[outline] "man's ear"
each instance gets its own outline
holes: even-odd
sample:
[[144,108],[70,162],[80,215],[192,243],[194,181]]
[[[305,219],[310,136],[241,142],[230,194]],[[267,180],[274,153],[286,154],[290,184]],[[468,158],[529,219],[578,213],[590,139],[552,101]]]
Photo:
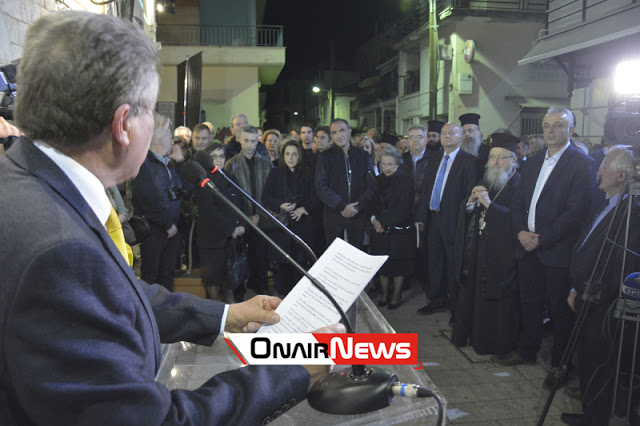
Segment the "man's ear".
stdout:
[[129,143],[129,138],[128,131],[130,130],[131,124],[129,120],[131,111],[131,106],[128,104],[122,104],[115,110],[111,124],[111,131],[115,140],[119,144],[123,147],[128,147]]

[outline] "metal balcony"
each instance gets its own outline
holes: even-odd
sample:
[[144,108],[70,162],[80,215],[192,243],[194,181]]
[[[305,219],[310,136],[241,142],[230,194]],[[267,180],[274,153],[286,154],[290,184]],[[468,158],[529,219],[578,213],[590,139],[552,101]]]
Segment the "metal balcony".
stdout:
[[185,25],[158,25],[156,35],[157,41],[169,46],[213,46],[252,47],[283,47],[283,27],[276,25],[250,26],[221,26]]

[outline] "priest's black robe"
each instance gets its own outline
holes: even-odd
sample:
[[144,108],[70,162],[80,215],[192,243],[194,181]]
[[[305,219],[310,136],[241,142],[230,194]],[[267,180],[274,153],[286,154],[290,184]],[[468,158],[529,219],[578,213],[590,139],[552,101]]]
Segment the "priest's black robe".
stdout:
[[[520,184],[520,175],[516,171],[501,191],[490,189],[489,196],[492,201],[488,209],[478,203],[471,212],[467,212],[466,206],[468,198],[462,202],[458,220],[455,245],[455,262],[458,292],[457,306],[452,335],[452,342],[458,346],[471,345],[478,354],[506,354],[515,348],[519,334],[520,319],[517,279],[517,265],[514,253],[516,240],[511,228],[510,207],[511,201]],[[484,213],[485,227],[480,231],[482,213]],[[489,185],[482,181],[478,184],[489,188]]]

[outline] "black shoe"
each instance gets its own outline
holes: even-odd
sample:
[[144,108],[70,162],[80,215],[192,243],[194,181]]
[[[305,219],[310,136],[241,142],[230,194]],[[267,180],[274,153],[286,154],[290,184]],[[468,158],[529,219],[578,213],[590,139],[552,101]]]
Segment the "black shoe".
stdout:
[[431,304],[429,304],[417,310],[417,314],[427,316],[435,313],[442,312],[446,311],[446,308],[444,306],[440,307],[435,307]]
[[495,355],[490,358],[490,361],[497,363],[504,366],[530,365],[535,365],[535,361],[523,359],[517,352],[513,351],[507,354],[499,356]]
[[586,425],[588,424],[586,418],[584,414],[572,413],[562,413],[561,416],[561,421],[566,424],[571,425]]
[[391,303],[388,304],[388,309],[391,310],[393,310],[399,307],[400,305],[400,303],[397,304]]
[[377,306],[379,307],[383,307],[387,305],[388,301],[388,300],[386,297],[385,299],[381,299],[377,302]]
[[550,391],[556,389],[558,389],[567,384],[568,378],[567,371],[563,369],[559,374],[558,369],[554,368],[546,377],[543,383],[543,389]]

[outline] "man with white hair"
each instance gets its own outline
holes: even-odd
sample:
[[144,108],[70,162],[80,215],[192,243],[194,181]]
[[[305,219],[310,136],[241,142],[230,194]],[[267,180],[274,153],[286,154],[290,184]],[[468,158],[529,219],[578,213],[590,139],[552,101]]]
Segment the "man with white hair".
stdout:
[[521,185],[512,205],[512,218],[513,230],[519,242],[516,246],[516,254],[518,261],[520,297],[522,309],[522,329],[516,350],[494,360],[504,365],[515,365],[535,362],[542,336],[543,312],[545,302],[549,302],[554,336],[551,364],[554,370],[548,375],[543,384],[545,390],[561,386],[567,382],[567,366],[560,365],[561,356],[568,341],[573,323],[573,316],[565,301],[570,288],[569,264],[571,251],[586,218],[595,187],[596,174],[593,160],[569,142],[574,129],[573,116],[570,110],[560,107],[550,107],[543,120],[543,130],[547,150],[528,159],[521,171]]
[[[562,414],[561,419],[567,424],[608,425],[612,410],[612,399],[617,357],[611,355],[617,353],[619,340],[609,337],[618,334],[621,326],[609,308],[619,296],[621,275],[625,278],[630,272],[640,271],[640,263],[635,255],[626,255],[624,271],[622,266],[625,242],[626,213],[628,209],[628,203],[632,202],[628,253],[637,253],[640,249],[640,206],[625,191],[625,181],[635,175],[633,168],[633,155],[630,146],[616,145],[609,148],[603,167],[599,172],[600,181],[599,188],[606,193],[605,202],[594,206],[573,251],[570,269],[573,288],[569,294],[567,302],[572,310],[579,311],[585,303],[583,297],[599,293],[599,298],[588,297],[591,302],[578,338],[577,349],[583,414]],[[617,395],[617,404],[612,413],[619,417],[625,416],[629,390],[628,376],[621,374]],[[633,335],[625,330],[626,337],[622,347],[622,372],[629,371],[634,340]],[[586,286],[597,260],[604,241],[604,256],[600,258],[596,271],[598,277],[603,273],[599,292],[594,284],[585,296]],[[632,401],[632,413],[634,413],[640,396],[636,377]],[[613,218],[613,223],[609,236],[606,231]],[[607,264],[609,251],[612,256]],[[628,420],[635,425],[634,418]],[[620,203],[618,211],[613,210]]]
[[276,323],[278,299],[262,296],[240,304],[227,305],[182,293],[170,293],[163,287],[136,279],[117,215],[104,189],[135,177],[147,155],[154,126],[154,112],[159,87],[158,56],[155,44],[145,33],[119,17],[75,11],[65,11],[42,16],[27,31],[19,72],[20,94],[15,107],[16,125],[26,134],[0,158],[0,216],[2,220],[0,323],[0,425],[48,424],[122,425],[127,424],[261,424],[304,399],[310,384],[310,373],[302,366],[250,366],[212,376],[196,390],[170,390],[155,380],[161,361],[161,342],[169,343],[183,340],[210,346],[222,331],[256,331],[258,323]]

